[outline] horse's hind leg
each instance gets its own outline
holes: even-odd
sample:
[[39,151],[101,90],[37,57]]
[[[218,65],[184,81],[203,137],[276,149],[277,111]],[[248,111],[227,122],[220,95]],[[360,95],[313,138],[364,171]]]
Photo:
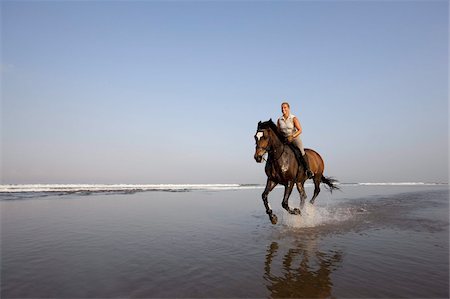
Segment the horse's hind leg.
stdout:
[[268,214],[272,224],[276,224],[277,222],[277,216],[274,214],[273,213],[271,208],[268,202],[268,195],[273,189],[277,184],[277,183],[268,179],[266,185],[264,192],[262,193],[262,197],[264,205],[266,209],[266,213]]
[[291,214],[299,215],[300,214],[300,210],[297,208],[292,209],[289,207],[288,200],[291,193],[293,189],[295,182],[290,182],[286,185],[285,186],[285,190],[283,199],[282,203],[282,207],[286,210]]
[[302,182],[298,182],[296,183],[297,189],[300,195],[300,208],[302,209],[304,207],[305,201],[307,197],[307,195],[304,188],[304,181]]
[[314,194],[311,200],[310,201],[311,204],[314,204],[316,198],[320,192],[320,184],[322,176],[321,174],[316,174],[314,177],[314,186],[315,184]]

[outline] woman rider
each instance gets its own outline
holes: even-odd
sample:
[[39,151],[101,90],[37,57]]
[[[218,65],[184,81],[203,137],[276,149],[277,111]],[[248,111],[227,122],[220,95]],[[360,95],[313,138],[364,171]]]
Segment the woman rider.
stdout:
[[290,113],[290,104],[284,101],[281,105],[281,110],[283,115],[277,120],[277,125],[281,133],[286,137],[288,142],[296,146],[300,151],[301,155],[300,159],[303,165],[306,172],[308,178],[312,178],[314,174],[312,172],[309,167],[308,159],[305,153],[300,135],[302,132],[302,128],[297,117]]

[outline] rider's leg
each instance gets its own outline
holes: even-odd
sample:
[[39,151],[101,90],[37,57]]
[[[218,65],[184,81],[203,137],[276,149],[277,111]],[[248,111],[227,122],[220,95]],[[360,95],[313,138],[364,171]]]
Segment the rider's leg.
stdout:
[[303,155],[303,158],[305,162],[306,166],[306,173],[308,177],[308,178],[312,178],[314,175],[314,174],[311,170],[309,166],[309,160],[307,155],[305,155],[307,154]]
[[302,141],[299,135],[298,137],[293,140],[293,144],[298,148],[300,149],[301,154],[302,158],[301,156],[302,163],[304,167],[308,178],[312,178],[314,175],[312,171],[310,170],[308,158],[306,154],[305,153]]

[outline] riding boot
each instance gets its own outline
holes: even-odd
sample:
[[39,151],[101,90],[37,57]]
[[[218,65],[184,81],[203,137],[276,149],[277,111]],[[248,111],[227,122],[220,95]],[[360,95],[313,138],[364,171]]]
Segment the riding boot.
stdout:
[[292,148],[295,154],[295,156],[299,165],[302,165],[306,170],[306,165],[304,159],[303,159],[301,151],[297,147],[293,146],[290,148]]
[[305,171],[308,178],[309,179],[313,177],[313,174],[309,168],[309,165],[306,154],[304,155],[303,156],[300,150],[300,149],[294,146],[291,148],[293,149],[297,159],[298,163],[302,165]]
[[314,175],[314,174],[310,169],[309,164],[308,157],[306,154],[302,156],[304,163],[307,177],[309,178],[307,179],[311,179]]

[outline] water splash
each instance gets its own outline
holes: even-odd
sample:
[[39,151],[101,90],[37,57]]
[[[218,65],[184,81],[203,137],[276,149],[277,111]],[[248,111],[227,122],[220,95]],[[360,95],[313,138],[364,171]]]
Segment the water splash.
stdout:
[[313,205],[307,202],[301,210],[302,214],[300,216],[288,214],[287,212],[284,212],[282,216],[282,223],[288,227],[297,228],[304,228],[317,227],[322,225],[326,225],[332,223],[336,223],[345,221],[351,218],[355,212],[350,209],[342,207],[332,206],[319,206]]

